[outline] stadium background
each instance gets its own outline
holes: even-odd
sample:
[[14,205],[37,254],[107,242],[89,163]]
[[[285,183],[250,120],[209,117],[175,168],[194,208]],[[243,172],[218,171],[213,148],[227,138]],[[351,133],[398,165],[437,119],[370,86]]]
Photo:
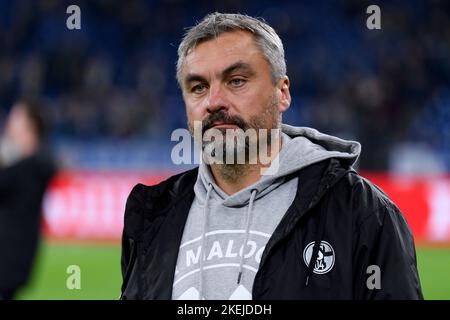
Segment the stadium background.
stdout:
[[[139,182],[151,184],[190,167],[173,165],[170,159],[171,149],[176,143],[169,140],[173,129],[185,127],[184,105],[175,78],[176,49],[184,30],[212,11],[245,13],[265,18],[277,31],[284,42],[293,103],[283,119],[287,123],[314,127],[326,133],[360,141],[363,147],[358,169],[387,192],[404,212],[416,238],[419,270],[425,297],[429,299],[450,299],[450,112],[450,4],[446,1],[282,1],[181,1],[59,1],[55,0],[25,1],[0,0],[0,129],[14,101],[20,96],[38,96],[45,102],[45,113],[51,122],[50,144],[62,170],[53,182],[45,198],[42,240],[30,285],[20,292],[19,299],[117,299],[120,293],[120,238],[125,200],[133,185]],[[381,7],[381,30],[368,30],[366,9],[372,3]],[[81,8],[81,30],[68,30],[66,8],[75,3]],[[81,269],[81,290],[69,290],[66,286],[68,265],[78,265]]]

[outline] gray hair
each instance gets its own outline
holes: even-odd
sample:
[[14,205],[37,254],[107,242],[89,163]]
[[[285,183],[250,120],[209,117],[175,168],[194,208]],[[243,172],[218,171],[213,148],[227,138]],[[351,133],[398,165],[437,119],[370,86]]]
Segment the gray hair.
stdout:
[[195,46],[205,41],[215,38],[224,33],[239,30],[247,31],[253,34],[256,44],[262,52],[270,65],[272,80],[275,84],[277,80],[286,75],[286,65],[283,45],[281,40],[273,28],[266,23],[261,19],[254,18],[247,15],[239,14],[230,14],[215,12],[206,16],[203,20],[193,27],[188,29],[183,38],[178,48],[177,74],[176,75],[178,83],[181,87],[181,70],[185,58]]

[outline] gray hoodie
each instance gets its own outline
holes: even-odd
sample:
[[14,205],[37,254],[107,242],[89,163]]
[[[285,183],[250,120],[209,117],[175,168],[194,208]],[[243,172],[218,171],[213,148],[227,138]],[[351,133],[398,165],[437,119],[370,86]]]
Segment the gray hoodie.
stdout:
[[359,155],[361,147],[358,142],[345,140],[318,132],[317,130],[305,127],[295,127],[282,124],[282,146],[279,156],[279,167],[275,174],[262,176],[259,181],[229,196],[217,186],[208,166],[204,163],[200,164],[198,177],[194,187],[195,195],[183,233],[174,278],[172,299],[213,299],[218,300],[251,299],[252,286],[265,247],[276,227],[295,198],[299,178],[289,178],[289,175],[309,165],[330,158],[345,158],[355,163]]

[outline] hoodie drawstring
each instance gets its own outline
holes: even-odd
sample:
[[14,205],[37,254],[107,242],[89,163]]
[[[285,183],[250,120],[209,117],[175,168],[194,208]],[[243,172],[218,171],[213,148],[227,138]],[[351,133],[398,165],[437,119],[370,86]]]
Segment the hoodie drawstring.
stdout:
[[328,197],[325,210],[322,214],[319,224],[318,228],[317,237],[314,243],[313,250],[310,261],[308,266],[306,279],[305,284],[306,287],[308,287],[310,282],[310,279],[312,275],[318,255],[320,247],[321,241],[324,239],[326,223],[329,204],[329,198],[331,197]]
[[237,284],[239,285],[241,280],[243,269],[243,265],[245,246],[246,246],[249,239],[250,225],[251,225],[253,206],[257,191],[258,190],[254,189],[251,192],[251,196],[249,201],[249,205],[247,211],[247,217],[245,233],[245,238],[242,249],[242,253],[240,259],[239,267],[239,271],[237,279]]
[[[207,228],[208,208],[208,204],[213,185],[209,183],[207,191],[203,213],[203,228],[201,238],[201,249],[199,277],[199,300],[202,299],[203,291],[203,272],[204,258],[206,238],[205,235]],[[256,189],[251,190],[251,195],[247,211],[247,216],[245,234],[245,238],[240,259],[239,267],[239,271],[237,280],[237,284],[240,284],[241,279],[243,270],[243,264],[245,247],[249,239],[250,227],[252,219],[253,206],[257,191]]]
[[204,263],[205,245],[205,235],[207,228],[207,216],[208,204],[210,196],[210,194],[213,188],[213,185],[209,182],[208,186],[205,202],[203,213],[203,228],[201,238],[201,253],[200,257],[199,284],[199,300],[203,299],[202,298],[203,290],[203,267]]

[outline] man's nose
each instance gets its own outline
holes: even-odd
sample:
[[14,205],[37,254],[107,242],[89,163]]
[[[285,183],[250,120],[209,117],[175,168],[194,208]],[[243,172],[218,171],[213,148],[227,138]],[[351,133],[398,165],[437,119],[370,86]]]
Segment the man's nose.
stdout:
[[207,109],[208,113],[213,113],[222,110],[227,110],[229,105],[224,93],[223,89],[219,86],[215,86],[210,88],[209,94],[207,102]]

